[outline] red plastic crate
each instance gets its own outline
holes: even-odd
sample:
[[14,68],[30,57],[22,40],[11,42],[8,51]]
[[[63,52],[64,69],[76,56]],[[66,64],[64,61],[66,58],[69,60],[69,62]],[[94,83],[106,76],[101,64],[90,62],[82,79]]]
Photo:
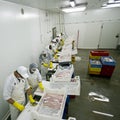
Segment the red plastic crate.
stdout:
[[102,67],[100,75],[103,76],[111,77],[115,68],[115,66],[102,65],[104,66]]
[[90,51],[91,55],[94,56],[109,56],[109,52],[108,51],[98,50],[97,50]]

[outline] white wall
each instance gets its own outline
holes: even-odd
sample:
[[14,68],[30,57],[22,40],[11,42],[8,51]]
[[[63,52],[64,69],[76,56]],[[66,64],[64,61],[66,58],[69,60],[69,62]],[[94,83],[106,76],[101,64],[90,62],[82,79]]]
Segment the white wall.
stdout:
[[101,31],[102,32],[101,35],[102,33],[101,38],[99,42],[99,48],[112,48],[113,49],[117,47],[117,44],[119,44],[118,41],[119,38],[115,38],[117,37],[115,36],[119,34],[120,36],[120,21],[115,21],[117,22],[113,21],[114,22],[108,22],[103,24],[103,27]]
[[[42,40],[41,42],[45,44],[45,46],[49,43],[52,38],[52,28],[55,27],[56,27],[58,32],[59,32],[59,14],[58,13],[54,13],[49,11],[43,11],[45,12],[41,11],[43,12],[40,11],[40,24],[41,28],[40,32],[41,30],[41,35],[40,36]],[[45,41],[47,42],[44,42]]]
[[[46,16],[46,12],[41,10],[24,6],[11,3],[3,1],[0,0],[0,120],[2,120],[3,116],[7,113],[8,109],[8,104],[3,99],[3,95],[2,97],[3,92],[3,88],[4,82],[7,76],[16,69],[19,65],[23,65],[27,67],[28,67],[31,62],[34,62],[39,63],[39,56],[41,52],[44,48],[49,42],[52,35],[51,29],[57,25],[58,25],[59,19],[59,14],[55,13],[48,12],[48,16]],[[25,9],[24,10],[24,15],[21,14],[21,8]]]
[[[114,36],[118,33],[120,33],[120,16],[119,11],[120,13],[120,8],[114,8],[112,9],[99,9],[91,10],[83,12],[78,12],[74,13],[64,14],[64,21],[66,34],[75,36],[74,37],[74,39],[77,39],[78,32],[79,30],[78,48],[98,48],[98,44],[99,46],[99,48],[115,48],[116,46],[116,39],[115,37],[115,41],[114,45],[112,40]],[[113,33],[115,34],[111,34],[110,28],[112,29],[113,26],[117,26],[115,27],[113,28],[115,32]],[[105,30],[104,28],[107,26],[107,27]],[[106,40],[106,42],[102,42],[105,40]],[[100,27],[103,25],[103,28]],[[103,39],[103,38],[107,38],[108,39]],[[104,43],[104,47],[103,45],[102,43]],[[107,25],[109,24],[110,26]],[[117,25],[116,24],[117,22]],[[107,37],[108,36],[110,37]]]

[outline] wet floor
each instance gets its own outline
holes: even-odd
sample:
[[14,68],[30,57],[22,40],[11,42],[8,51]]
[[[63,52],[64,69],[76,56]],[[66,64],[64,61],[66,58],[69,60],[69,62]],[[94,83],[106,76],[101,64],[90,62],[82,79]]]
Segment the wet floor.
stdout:
[[[68,116],[76,117],[77,120],[120,120],[120,51],[114,50],[109,50],[110,55],[115,59],[117,63],[114,71],[111,78],[107,78],[98,76],[92,76],[88,75],[88,68],[89,54],[90,50],[78,50],[78,56],[82,57],[81,58],[81,61],[74,64],[75,71],[75,75],[79,75],[81,80],[81,95],[76,97],[75,98],[70,100],[68,114]],[[88,96],[88,95],[90,92],[94,92],[105,96],[105,97],[109,98],[110,102],[92,101]],[[114,116],[112,117],[93,113],[93,111],[97,111],[109,114]],[[7,119],[10,120],[10,119],[11,118]]]
[[[111,78],[102,77],[98,76],[94,76],[88,75],[88,70],[89,54],[90,50],[80,50],[79,49],[78,54],[81,58],[81,61],[74,64],[75,70],[75,75],[79,75],[81,80],[81,95],[74,98],[76,99],[70,99],[69,107],[68,116],[76,117],[77,120],[120,120],[120,51],[114,50],[108,50],[111,56],[115,59],[117,63],[114,71],[111,77]],[[93,101],[88,97],[88,95],[90,92],[94,92],[105,96],[105,97],[109,98],[109,102]],[[99,114],[93,113],[93,111],[96,111],[113,115],[113,117]]]

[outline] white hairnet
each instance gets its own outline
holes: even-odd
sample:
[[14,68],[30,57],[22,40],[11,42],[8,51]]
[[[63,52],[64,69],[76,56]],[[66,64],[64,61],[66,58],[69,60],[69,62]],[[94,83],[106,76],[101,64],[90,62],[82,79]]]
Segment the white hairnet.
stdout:
[[33,63],[29,65],[29,69],[31,69],[36,68],[34,69],[38,68],[38,65],[36,63]]

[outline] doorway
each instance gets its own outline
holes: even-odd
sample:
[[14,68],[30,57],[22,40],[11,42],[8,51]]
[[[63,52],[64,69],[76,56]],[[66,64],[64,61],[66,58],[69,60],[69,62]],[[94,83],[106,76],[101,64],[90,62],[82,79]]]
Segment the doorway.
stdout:
[[99,36],[100,40],[99,38],[98,48],[105,49],[103,48],[110,49],[116,49],[118,43],[118,39],[117,36],[120,32],[120,22],[108,22],[110,23],[105,23],[101,25],[101,27],[100,38]]

